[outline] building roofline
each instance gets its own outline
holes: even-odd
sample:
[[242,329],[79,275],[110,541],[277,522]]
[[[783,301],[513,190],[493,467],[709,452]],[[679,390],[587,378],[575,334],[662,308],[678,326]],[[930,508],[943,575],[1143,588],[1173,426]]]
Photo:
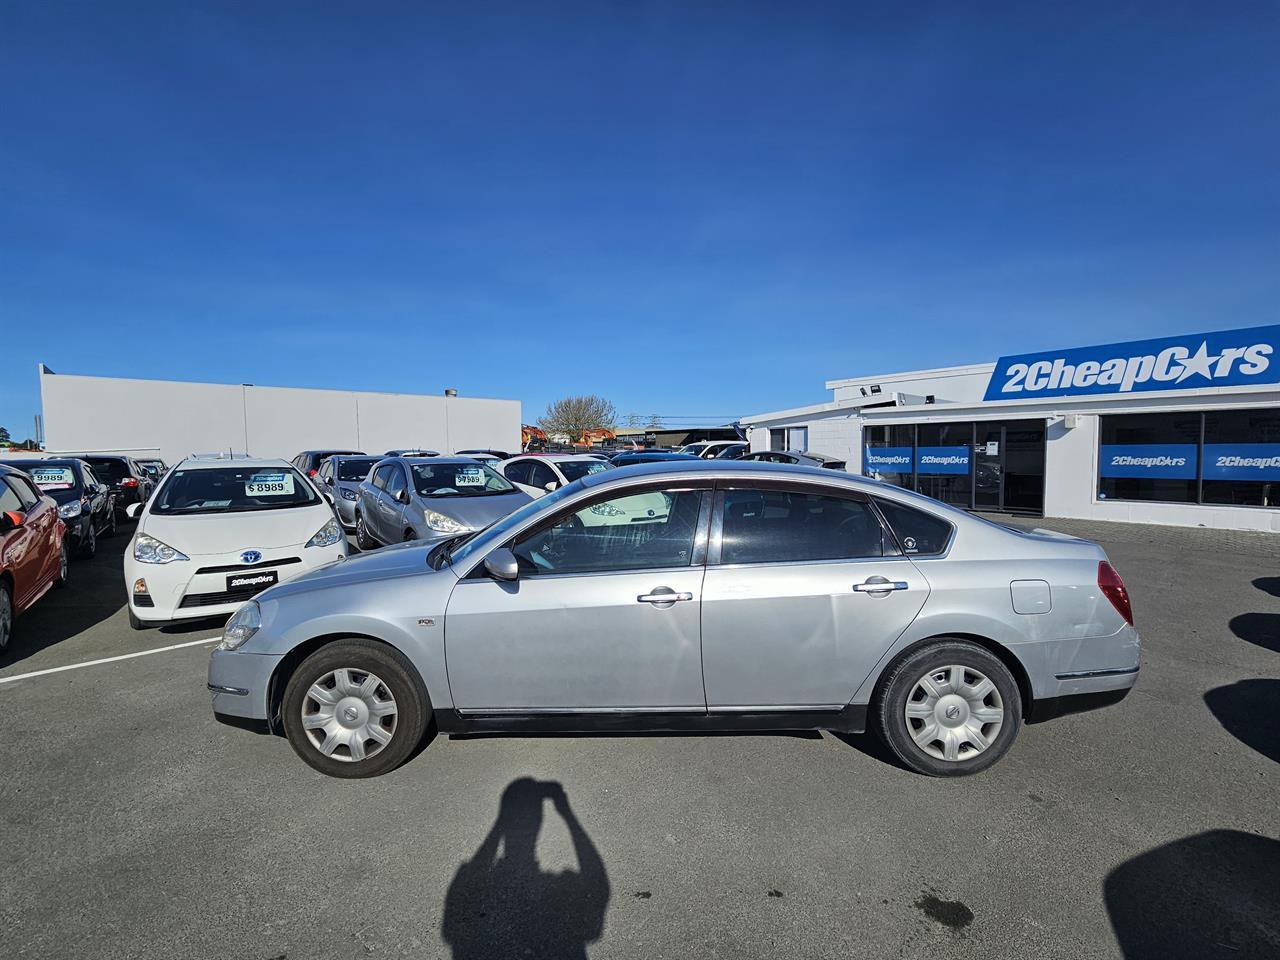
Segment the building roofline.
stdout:
[[824,383],[825,389],[835,389],[840,387],[911,380],[935,376],[990,373],[996,368],[996,361],[904,372],[829,380]]

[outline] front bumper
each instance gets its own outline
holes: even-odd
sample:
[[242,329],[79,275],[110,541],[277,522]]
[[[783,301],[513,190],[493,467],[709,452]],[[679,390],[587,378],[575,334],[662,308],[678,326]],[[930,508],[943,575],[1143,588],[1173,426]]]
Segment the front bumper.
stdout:
[[263,721],[269,720],[268,696],[271,677],[284,656],[223,650],[215,648],[210,657],[207,676],[207,684],[212,694],[212,706],[214,714]]
[[[263,583],[259,588],[240,591],[228,591],[228,577],[241,573],[246,576],[274,571],[280,584],[347,555],[345,539],[336,544],[323,548],[305,548],[301,545],[273,550],[274,560],[299,559],[276,566],[269,561],[247,568],[238,564],[239,554],[215,555],[198,555],[187,561],[177,561],[167,564],[144,564],[133,559],[131,547],[127,548],[124,566],[129,606],[137,618],[150,623],[180,620],[191,620],[230,616],[245,602],[272,584]],[[138,578],[146,580],[151,606],[139,606],[133,587]],[[224,602],[210,602],[220,594],[227,595]],[[216,568],[216,572],[196,573],[199,569]],[[201,598],[198,604],[192,602],[195,597]]]

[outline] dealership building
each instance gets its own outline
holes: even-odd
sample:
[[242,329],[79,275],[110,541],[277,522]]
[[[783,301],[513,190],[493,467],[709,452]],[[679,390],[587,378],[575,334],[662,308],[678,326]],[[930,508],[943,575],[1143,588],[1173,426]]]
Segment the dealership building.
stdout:
[[991,363],[827,381],[830,402],[743,417],[753,450],[809,450],[845,459],[850,469],[969,509],[1003,513],[1280,532],[1280,325],[1008,356]]
[[46,451],[53,452],[121,452],[140,457],[158,457],[171,464],[194,453],[231,452],[288,459],[307,449],[350,449],[378,455],[390,449],[416,448],[450,452],[462,449],[519,450],[521,437],[520,401],[457,396],[452,389],[439,396],[173,381],[141,380],[57,374],[41,363],[39,370]]

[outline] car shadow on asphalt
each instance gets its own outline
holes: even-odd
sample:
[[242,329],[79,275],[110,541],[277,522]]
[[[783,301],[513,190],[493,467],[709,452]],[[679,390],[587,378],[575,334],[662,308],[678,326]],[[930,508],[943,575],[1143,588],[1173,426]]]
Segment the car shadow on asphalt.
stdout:
[[[451,949],[454,960],[506,957],[555,958],[559,960],[585,960],[587,945],[601,938],[611,889],[603,859],[570,805],[561,783],[521,778],[510,783],[502,794],[498,816],[476,853],[459,867],[447,891],[440,937]],[[578,867],[561,872],[542,871],[537,858],[537,842],[548,803],[568,829]]]
[[1280,614],[1254,612],[1241,614],[1232,618],[1229,623],[1229,627],[1238,638],[1275,652],[1280,652]]
[[1206,704],[1214,716],[1227,731],[1245,744],[1273,761],[1280,762],[1280,721],[1277,717],[1276,705],[1280,703],[1280,679],[1247,679],[1212,689],[1203,696]]
[[1103,886],[1105,902],[1119,946],[1126,960],[1212,960],[1216,958],[1257,958],[1278,956],[1280,941],[1280,842],[1260,835],[1226,829],[1209,831],[1170,842],[1127,860],[1108,874]]
[[1260,590],[1273,596],[1280,597],[1280,577],[1259,577],[1252,581],[1253,585]]
[[69,565],[67,585],[50,590],[16,619],[9,648],[0,656],[0,668],[19,663],[41,651],[81,634],[117,614],[125,605],[123,569],[123,553],[130,541],[132,524],[119,529],[114,537],[98,539],[96,556],[89,558],[73,557]]

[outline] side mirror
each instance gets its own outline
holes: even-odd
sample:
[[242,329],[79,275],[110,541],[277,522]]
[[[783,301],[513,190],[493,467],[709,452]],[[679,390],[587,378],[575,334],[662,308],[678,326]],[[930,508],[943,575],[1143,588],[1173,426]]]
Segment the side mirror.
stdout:
[[543,489],[549,492],[553,492],[559,487],[559,483],[556,481],[550,481],[545,484]]
[[519,574],[518,561],[510,549],[504,547],[493,550],[486,558],[483,563],[486,572],[495,579],[510,582],[517,581]]
[[332,476],[326,476],[323,481],[326,485],[331,486],[334,484],[334,480]]
[[[22,514],[16,511],[7,511],[0,514],[0,531],[6,532],[24,526],[25,518]],[[512,559],[514,563],[514,557]]]
[[137,503],[133,503],[126,506],[125,514],[131,519],[136,519],[143,508],[143,504]]

